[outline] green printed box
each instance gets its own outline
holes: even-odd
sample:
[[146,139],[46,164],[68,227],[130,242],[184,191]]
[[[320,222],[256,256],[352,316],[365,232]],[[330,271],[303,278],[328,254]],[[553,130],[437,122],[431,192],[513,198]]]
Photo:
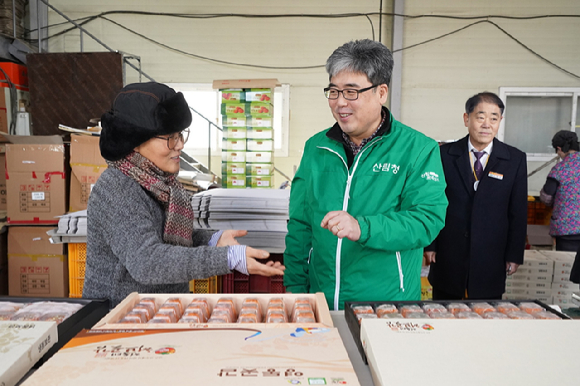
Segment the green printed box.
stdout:
[[246,127],[246,118],[245,116],[235,117],[230,117],[223,115],[222,118],[222,126],[233,127]]
[[246,162],[251,163],[272,163],[273,157],[273,152],[264,151],[264,152],[251,151],[247,151],[246,154]]
[[266,128],[256,127],[248,127],[245,134],[247,139],[273,139],[273,129],[270,127]]
[[274,170],[274,165],[272,164],[263,164],[254,163],[250,164],[246,164],[246,174],[250,176],[268,176],[273,174]]
[[262,139],[255,140],[251,139],[253,140],[246,140],[246,149],[249,151],[257,151],[261,152],[266,151],[270,151],[270,152],[274,150],[274,147],[273,140],[260,140]]
[[222,179],[222,185],[226,188],[245,188],[247,183],[246,178],[245,176],[231,175],[227,175],[225,179],[226,180]]
[[248,187],[255,188],[271,188],[272,186],[273,180],[272,182],[273,178],[272,176],[247,176],[246,182],[246,186]]
[[222,163],[222,175],[246,175],[247,173],[246,163],[244,162],[236,163],[224,162],[226,163]]
[[266,118],[272,117],[273,107],[274,106],[270,103],[256,103],[252,102],[254,103],[250,103],[249,110],[249,115],[253,117]]
[[272,118],[261,118],[255,117],[251,116],[253,117],[248,117],[246,121],[246,126],[248,127],[271,128],[273,127],[273,123]]
[[244,127],[234,127],[224,126],[223,129],[223,137],[229,139],[245,139],[247,135],[247,129]]
[[272,96],[272,89],[244,89],[245,93],[245,101],[250,102],[268,102],[273,103]]
[[223,150],[232,151],[245,151],[246,149],[246,139],[235,139],[223,138],[222,143],[222,148]]
[[246,162],[246,152],[244,151],[222,151],[222,162],[224,162],[237,163]]
[[221,103],[227,104],[245,102],[245,93],[243,89],[222,89],[221,91],[220,89],[221,97]]
[[250,114],[250,109],[251,107],[249,103],[233,103],[225,104],[221,103],[221,114],[229,117],[231,116],[244,117]]

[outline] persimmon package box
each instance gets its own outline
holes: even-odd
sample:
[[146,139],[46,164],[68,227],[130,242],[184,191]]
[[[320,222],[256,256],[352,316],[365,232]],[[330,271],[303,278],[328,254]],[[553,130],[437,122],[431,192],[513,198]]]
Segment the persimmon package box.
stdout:
[[247,386],[299,384],[304,385],[328,385],[333,384],[360,385],[338,331],[334,328],[320,327],[307,328],[295,327],[272,329],[238,325],[233,327],[214,329],[102,330],[85,330],[74,338],[22,384],[23,386],[48,385],[70,386],[135,385],[190,385],[236,385]]

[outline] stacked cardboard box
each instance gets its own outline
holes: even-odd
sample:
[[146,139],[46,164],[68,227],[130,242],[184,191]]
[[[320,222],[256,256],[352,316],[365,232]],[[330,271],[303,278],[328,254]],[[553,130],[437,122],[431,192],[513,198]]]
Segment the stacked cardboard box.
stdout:
[[524,299],[535,299],[550,304],[555,304],[563,307],[567,307],[571,305],[571,293],[579,290],[579,285],[569,281],[571,267],[574,261],[575,254],[570,252],[563,252],[539,250],[526,250],[523,263],[515,274],[507,277],[504,298],[513,300]]
[[70,202],[69,211],[74,212],[87,209],[88,199],[93,186],[97,180],[107,167],[106,162],[101,155],[99,145],[99,136],[76,135],[71,135],[70,158],[71,173],[70,188]]
[[276,79],[266,79],[262,80],[234,80],[214,81],[214,88],[219,88],[222,102],[221,108],[223,132],[222,153],[222,180],[224,188],[268,188],[272,187],[274,145],[273,140],[273,90],[277,83]]

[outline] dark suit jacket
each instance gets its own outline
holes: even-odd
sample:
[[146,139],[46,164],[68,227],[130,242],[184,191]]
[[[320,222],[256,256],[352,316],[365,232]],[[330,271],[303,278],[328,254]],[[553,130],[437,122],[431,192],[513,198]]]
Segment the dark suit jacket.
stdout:
[[506,262],[523,263],[523,259],[527,227],[527,166],[525,153],[496,139],[493,142],[493,147],[477,191],[473,187],[475,180],[471,167],[466,136],[459,141],[441,146],[441,156],[447,184],[446,193],[449,202],[445,226],[436,239],[426,250],[436,251],[436,263],[431,264],[429,280],[434,289],[459,296],[463,295],[467,289],[469,298],[478,298],[495,297],[505,292]]

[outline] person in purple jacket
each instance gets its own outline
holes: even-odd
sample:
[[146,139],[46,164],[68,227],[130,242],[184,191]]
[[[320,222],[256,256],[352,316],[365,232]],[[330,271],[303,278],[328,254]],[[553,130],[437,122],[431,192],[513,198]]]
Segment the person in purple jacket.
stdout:
[[561,159],[561,162],[557,163],[548,174],[546,182],[540,193],[540,200],[553,208],[550,224],[550,234],[556,239],[556,250],[563,251],[578,251],[580,247],[580,151],[577,133],[569,131],[558,131],[552,139],[552,145]]

